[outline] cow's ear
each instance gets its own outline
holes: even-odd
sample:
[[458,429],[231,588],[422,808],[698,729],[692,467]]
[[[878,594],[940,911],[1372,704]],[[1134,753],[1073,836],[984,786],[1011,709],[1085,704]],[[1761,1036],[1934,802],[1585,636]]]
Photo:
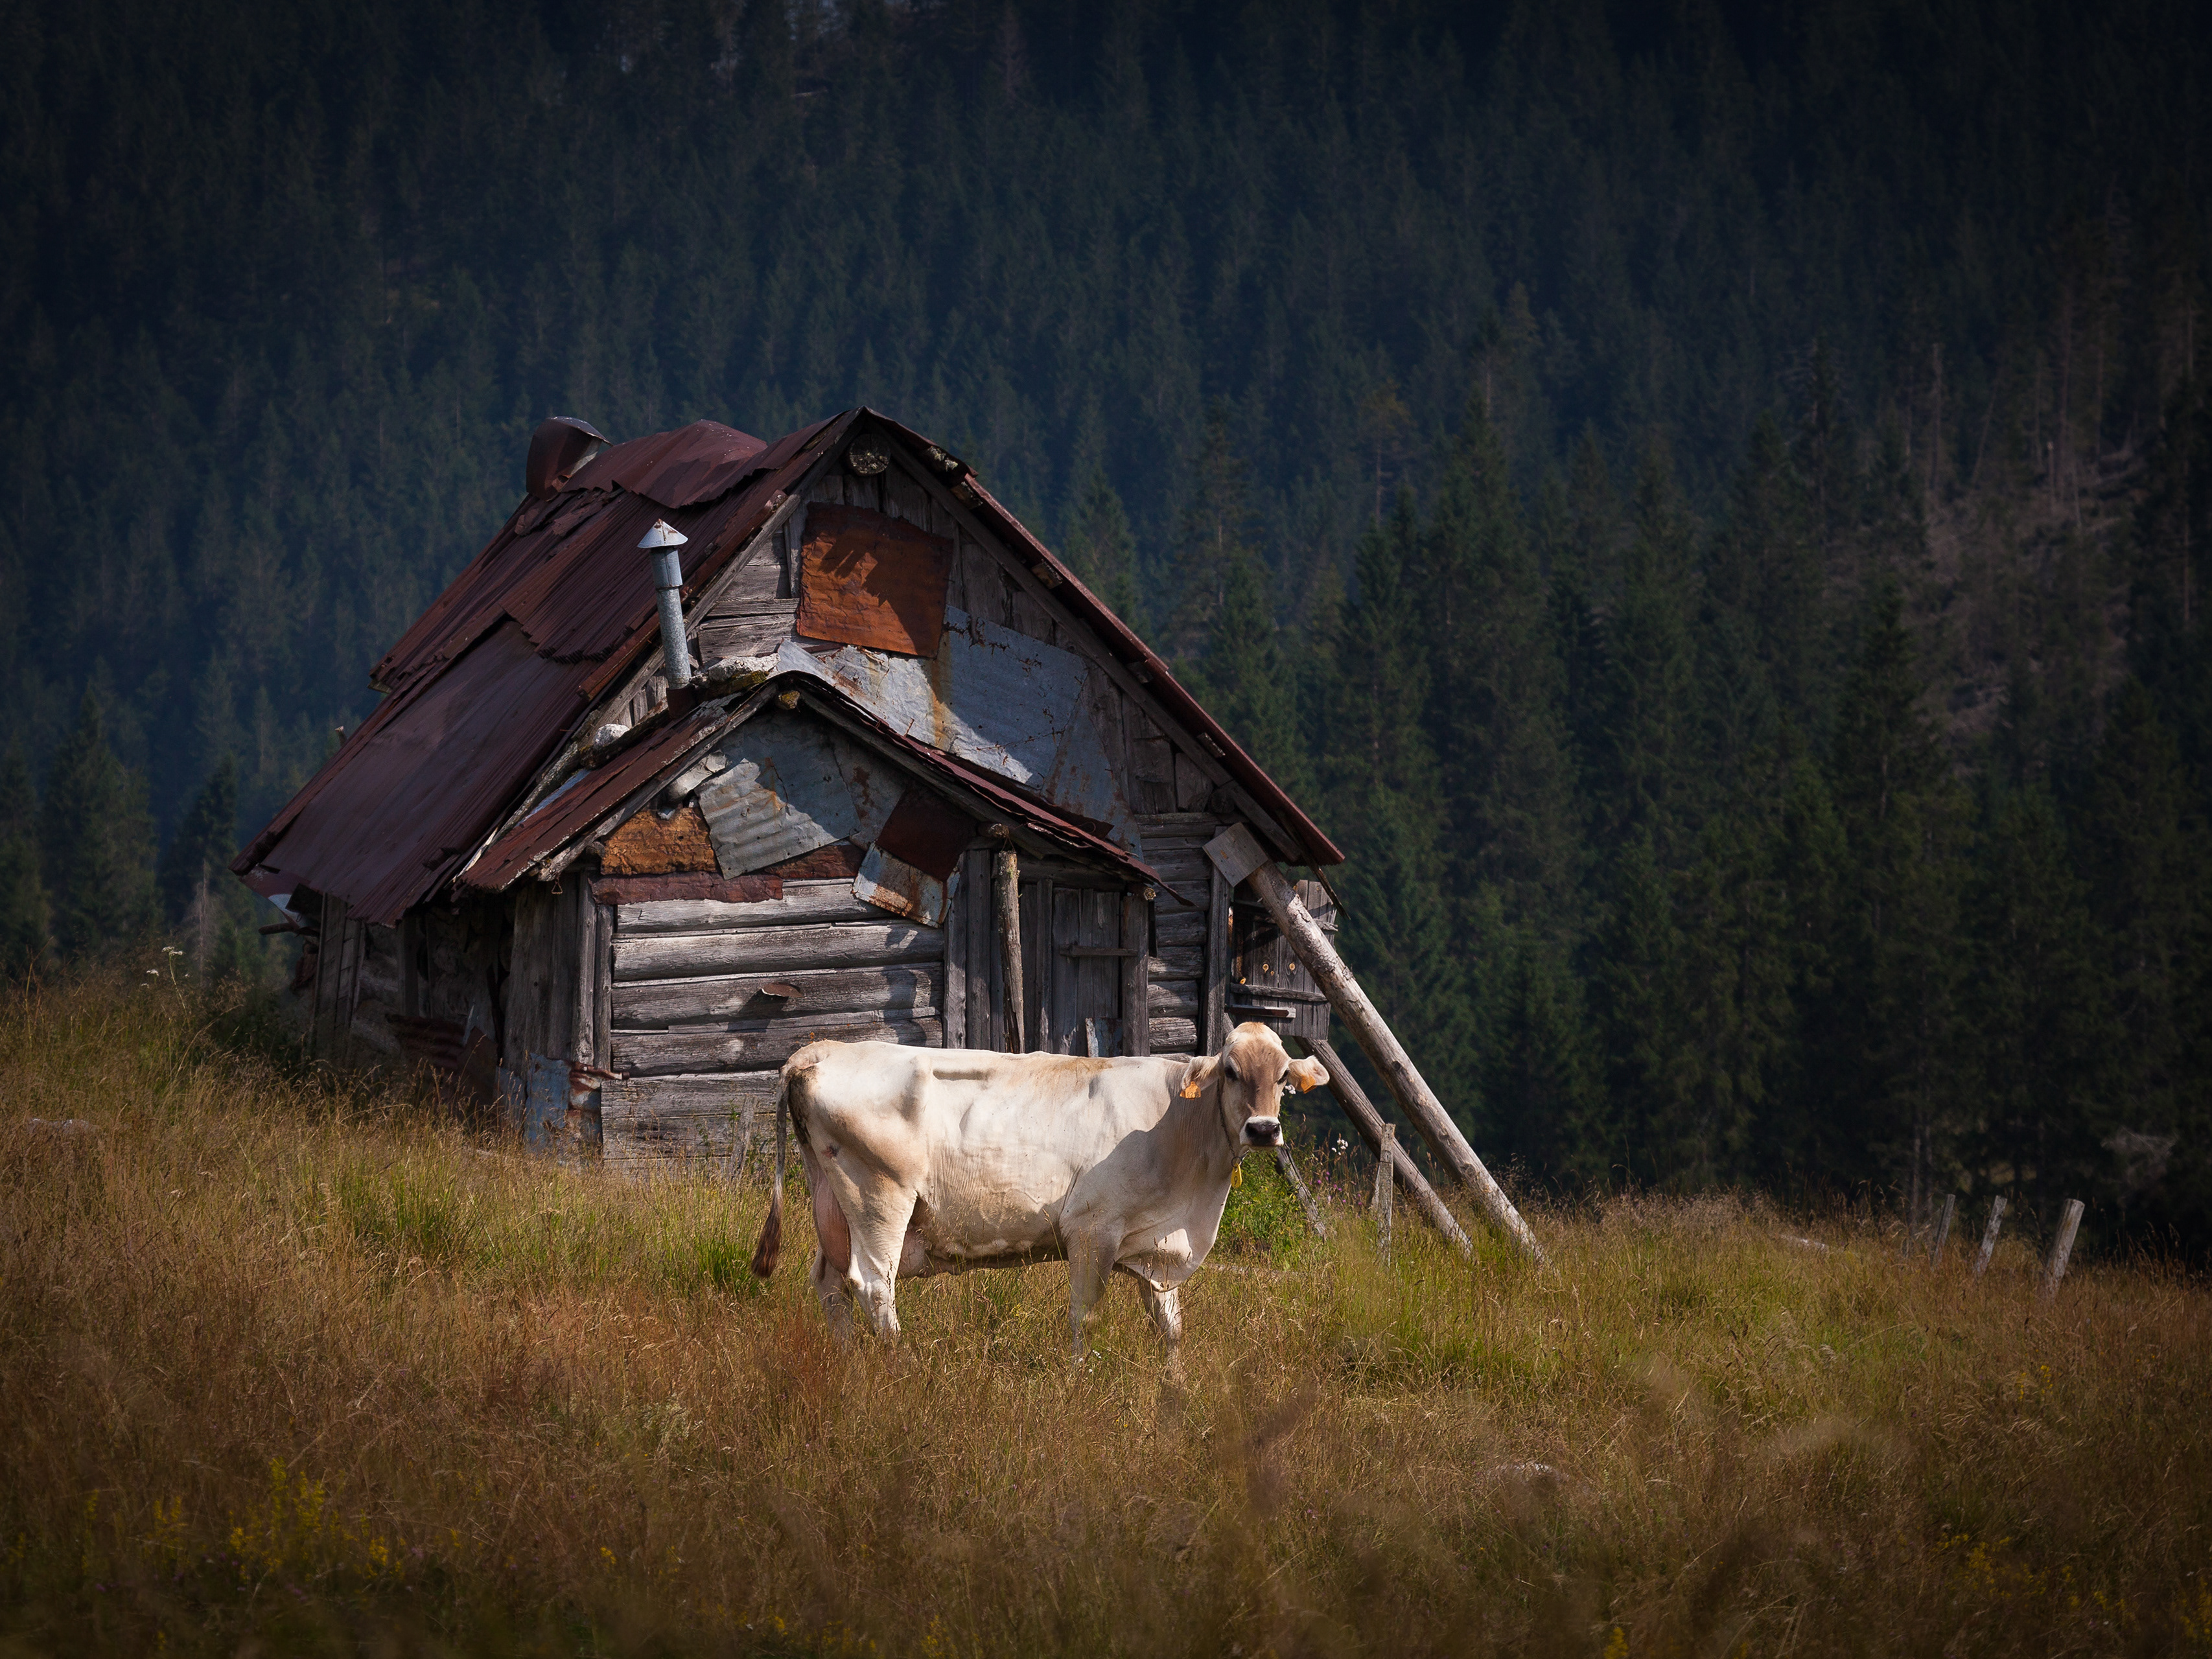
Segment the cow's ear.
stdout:
[[1318,1060],[1308,1056],[1291,1060],[1285,1074],[1302,1093],[1328,1082],[1327,1067]]
[[1179,1090],[1180,1096],[1186,1098],[1196,1098],[1204,1089],[1214,1081],[1221,1064],[1221,1057],[1218,1055],[1194,1059],[1187,1065]]

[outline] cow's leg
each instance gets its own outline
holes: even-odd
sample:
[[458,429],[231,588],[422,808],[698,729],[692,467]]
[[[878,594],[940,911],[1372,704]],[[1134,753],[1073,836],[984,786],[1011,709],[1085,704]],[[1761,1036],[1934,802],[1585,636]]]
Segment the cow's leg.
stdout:
[[849,1343],[853,1335],[850,1298],[846,1287],[852,1254],[852,1237],[844,1212],[811,1150],[801,1147],[812,1198],[811,1205],[817,1243],[809,1277],[822,1303],[831,1333],[842,1343]]
[[1090,1310],[1103,1295],[1114,1266],[1114,1251],[1111,1243],[1079,1239],[1071,1243],[1067,1256],[1070,1270],[1072,1355],[1079,1363],[1085,1354],[1084,1328]]
[[1158,1288],[1148,1279],[1139,1275],[1137,1280],[1140,1302],[1163,1339],[1171,1358],[1176,1354],[1182,1340],[1182,1328],[1178,1287]]
[[895,1288],[917,1195],[907,1192],[886,1194],[878,1206],[863,1213],[852,1228],[851,1263],[848,1276],[860,1305],[879,1336],[894,1340],[901,1334],[895,1304]]
[[836,1267],[819,1249],[814,1255],[810,1279],[823,1306],[826,1320],[835,1339],[842,1345],[849,1345],[854,1336],[850,1298],[847,1292],[845,1274]]

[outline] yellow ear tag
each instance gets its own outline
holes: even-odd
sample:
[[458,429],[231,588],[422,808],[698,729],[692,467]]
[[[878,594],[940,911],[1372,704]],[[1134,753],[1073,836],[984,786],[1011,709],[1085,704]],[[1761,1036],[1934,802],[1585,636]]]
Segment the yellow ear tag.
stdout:
[[1241,1188],[1243,1183],[1241,1163],[1233,1165],[1230,1184],[1232,1188]]
[[1186,1098],[1197,1098],[1201,1093],[1200,1086],[1194,1083],[1183,1085],[1180,1091],[1181,1097]]

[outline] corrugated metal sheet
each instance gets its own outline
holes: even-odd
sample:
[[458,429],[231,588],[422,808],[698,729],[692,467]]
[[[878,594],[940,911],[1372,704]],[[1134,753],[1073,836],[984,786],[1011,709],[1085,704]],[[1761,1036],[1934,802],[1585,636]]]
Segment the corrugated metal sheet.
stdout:
[[752,471],[770,446],[761,440],[713,421],[700,421],[673,431],[643,437],[611,447],[590,460],[571,480],[571,486],[599,489],[617,486],[631,494],[643,495],[671,509],[703,503],[725,495]]
[[950,607],[935,657],[923,659],[848,646],[818,658],[796,644],[786,644],[778,659],[779,670],[813,674],[827,681],[904,736],[1000,774],[1067,811],[1107,828],[1118,840],[1130,841],[1130,813],[1098,732],[1088,712],[1091,663],[1081,656]]
[[447,672],[416,682],[381,705],[250,847],[234,868],[264,863],[298,884],[344,898],[353,917],[387,925],[448,878],[510,802],[518,786],[544,763],[582,709],[572,672],[538,655],[518,625],[509,622],[494,630]]
[[802,636],[921,657],[935,655],[946,621],[946,596],[954,549],[952,541],[870,509],[817,504],[807,508],[796,627]]
[[701,788],[698,798],[724,876],[747,874],[839,841],[867,842],[891,814],[902,785],[874,758],[814,720],[769,709],[753,717],[717,746],[729,767]]

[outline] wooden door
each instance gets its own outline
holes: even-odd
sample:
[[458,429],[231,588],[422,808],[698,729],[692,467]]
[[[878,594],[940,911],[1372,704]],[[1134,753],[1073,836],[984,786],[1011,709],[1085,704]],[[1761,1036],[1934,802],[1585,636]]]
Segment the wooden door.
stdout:
[[1143,1027],[1145,963],[1150,908],[1142,898],[1115,887],[1037,878],[1024,879],[1021,894],[1025,1023],[1031,1050],[1106,1056],[1148,1053],[1147,1032]]

